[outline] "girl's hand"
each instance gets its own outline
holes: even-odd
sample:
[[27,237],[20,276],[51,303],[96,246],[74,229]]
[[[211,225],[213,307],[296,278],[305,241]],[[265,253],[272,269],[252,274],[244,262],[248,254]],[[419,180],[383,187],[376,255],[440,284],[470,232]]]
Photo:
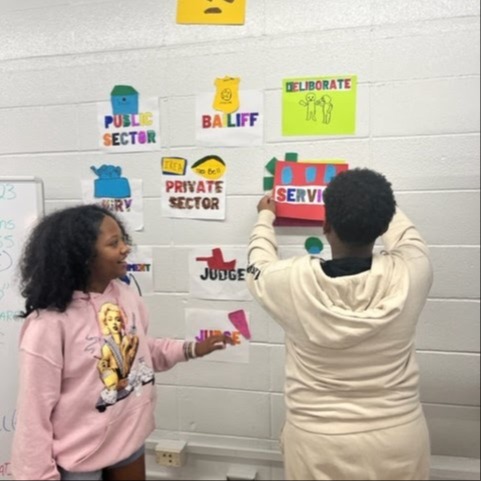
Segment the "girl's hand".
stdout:
[[213,352],[217,350],[222,350],[226,348],[226,344],[234,345],[233,340],[228,336],[224,334],[210,337],[203,341],[195,344],[195,351],[196,357],[202,357]]
[[267,195],[263,197],[259,203],[257,208],[259,213],[260,212],[264,210],[269,210],[275,214],[276,214],[276,204],[272,197],[272,195]]

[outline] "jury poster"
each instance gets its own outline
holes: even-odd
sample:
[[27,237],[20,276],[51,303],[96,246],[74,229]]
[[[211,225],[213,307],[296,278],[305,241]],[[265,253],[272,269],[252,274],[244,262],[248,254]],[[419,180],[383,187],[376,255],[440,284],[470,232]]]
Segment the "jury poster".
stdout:
[[129,179],[123,175],[121,167],[112,165],[103,165],[99,167],[92,166],[91,170],[98,178],[94,180],[82,180],[82,196],[84,204],[90,204],[95,203],[118,215],[126,224],[129,230],[141,231],[144,227],[144,215],[142,185],[142,179]]
[[190,254],[189,262],[190,278],[190,295],[195,298],[210,300],[238,300],[242,301],[251,300],[252,298],[247,288],[246,280],[247,264],[247,253],[245,248],[221,247],[203,247],[194,249]]
[[356,130],[357,77],[352,75],[345,76],[300,78],[292,78],[283,80],[283,113],[282,128],[284,136],[353,135]]
[[224,220],[226,213],[226,182],[225,178],[226,164],[219,156],[210,155],[195,161],[190,161],[184,158],[176,157],[164,157],[161,162],[162,173],[161,198],[163,216],[173,218],[209,220]]

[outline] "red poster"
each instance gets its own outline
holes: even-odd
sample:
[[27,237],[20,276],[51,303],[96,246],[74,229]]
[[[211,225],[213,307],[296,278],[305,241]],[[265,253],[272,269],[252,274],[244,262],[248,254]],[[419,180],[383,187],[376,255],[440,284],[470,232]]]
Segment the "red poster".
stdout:
[[324,190],[335,175],[350,168],[347,163],[326,162],[311,163],[307,162],[293,162],[279,161],[276,166],[274,188],[274,197],[277,207],[277,214],[282,224],[282,219],[296,219],[306,221],[315,221],[320,222],[325,221]]

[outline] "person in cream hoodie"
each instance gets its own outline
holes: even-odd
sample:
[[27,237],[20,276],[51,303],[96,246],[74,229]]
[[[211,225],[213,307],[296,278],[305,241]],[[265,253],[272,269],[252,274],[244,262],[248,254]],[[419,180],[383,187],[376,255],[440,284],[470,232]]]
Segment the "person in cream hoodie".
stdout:
[[[429,479],[430,461],[430,441],[419,393],[419,372],[415,350],[415,329],[432,284],[432,269],[427,246],[414,225],[397,206],[391,185],[382,174],[367,169],[353,169],[336,176],[326,188],[324,198],[326,213],[324,233],[332,249],[332,260],[326,261],[309,255],[283,260],[279,259],[277,242],[273,224],[276,217],[276,204],[268,195],[258,205],[259,216],[250,239],[249,250],[248,286],[254,297],[283,329],[286,335],[285,395],[286,419],[281,437],[286,479],[323,480],[424,480]],[[373,253],[375,242],[381,235],[385,250]]]

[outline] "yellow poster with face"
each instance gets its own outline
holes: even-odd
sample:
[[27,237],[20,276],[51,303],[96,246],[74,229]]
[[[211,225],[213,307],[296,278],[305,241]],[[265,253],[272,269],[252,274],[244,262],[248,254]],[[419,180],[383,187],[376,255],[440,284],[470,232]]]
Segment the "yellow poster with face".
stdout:
[[203,24],[226,25],[243,25],[245,22],[246,0],[178,0],[177,23],[182,24]]

